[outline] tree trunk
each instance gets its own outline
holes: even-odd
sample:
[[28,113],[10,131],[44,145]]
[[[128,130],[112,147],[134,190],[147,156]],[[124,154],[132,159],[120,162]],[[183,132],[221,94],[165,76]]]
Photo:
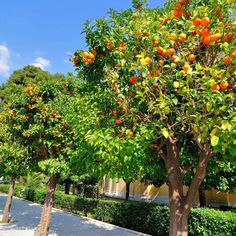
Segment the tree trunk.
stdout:
[[48,235],[49,225],[50,224],[52,207],[54,199],[56,186],[57,185],[58,177],[57,175],[54,175],[50,177],[48,185],[48,191],[46,195],[42,213],[41,216],[40,222],[37,227],[34,235],[37,236],[46,236]]
[[71,185],[71,181],[68,179],[66,179],[65,182],[65,189],[64,190],[65,194],[69,194]]
[[9,223],[10,221],[10,210],[12,202],[12,200],[14,193],[15,180],[16,176],[14,175],[12,175],[9,185],[8,195],[5,206],[3,212],[2,223]]
[[126,191],[125,200],[128,201],[129,200],[130,190],[130,182],[126,182]]
[[177,202],[172,202],[170,205],[170,226],[169,235],[172,236],[187,236],[188,234],[188,222],[189,210],[186,210],[184,205],[182,204],[181,204],[176,198]]
[[206,205],[206,197],[204,188],[200,186],[199,191],[199,199],[200,207],[205,207]]
[[75,182],[73,180],[72,187],[72,192],[74,196],[75,194]]

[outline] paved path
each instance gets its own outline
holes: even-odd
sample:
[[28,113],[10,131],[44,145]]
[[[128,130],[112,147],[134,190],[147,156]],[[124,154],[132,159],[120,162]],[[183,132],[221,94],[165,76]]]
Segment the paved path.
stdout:
[[[130,236],[145,235],[143,234],[121,228],[113,225],[104,223],[99,221],[93,220],[83,217],[77,216],[61,211],[53,210],[51,223],[50,228],[50,236]],[[11,224],[0,224],[0,236],[33,236],[33,232],[39,221],[42,208],[42,206],[28,201],[21,200],[17,198],[14,198],[11,210],[11,214],[15,222]],[[0,193],[0,215],[2,214],[2,210],[4,206],[6,199],[6,195]]]

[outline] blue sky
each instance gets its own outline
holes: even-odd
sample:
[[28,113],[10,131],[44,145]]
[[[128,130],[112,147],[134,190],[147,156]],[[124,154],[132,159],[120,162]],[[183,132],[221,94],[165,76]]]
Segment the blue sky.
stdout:
[[[68,60],[69,58],[68,53],[73,52],[77,49],[85,49],[85,44],[84,35],[80,34],[83,27],[83,23],[87,20],[93,20],[97,18],[107,16],[107,12],[109,8],[113,8],[117,10],[125,9],[131,7],[131,0],[41,0],[37,1],[27,0],[5,0],[1,1],[0,16],[0,84],[5,82],[13,70],[21,68],[26,65],[33,64],[53,73],[59,72],[65,74],[74,70],[73,66]],[[160,6],[164,0],[149,0],[150,7]]]

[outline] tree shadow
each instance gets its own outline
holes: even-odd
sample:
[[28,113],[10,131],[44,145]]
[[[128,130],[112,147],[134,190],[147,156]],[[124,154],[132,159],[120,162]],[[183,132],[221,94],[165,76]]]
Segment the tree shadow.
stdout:
[[[55,210],[53,210],[52,215],[52,219],[50,227],[50,236],[56,235],[61,236],[74,236],[78,235],[83,236],[124,236],[145,235],[143,234],[129,232],[115,226],[94,220],[91,220],[86,218],[63,212]],[[11,216],[14,222],[10,224],[0,224],[0,235],[5,235],[1,233],[7,232],[7,235],[11,235],[14,236],[15,231],[30,231],[30,233],[24,234],[21,235],[33,235],[33,232],[39,222],[42,209],[42,206],[31,202],[14,198],[12,203],[11,212]],[[2,210],[4,207],[6,199],[6,195],[0,195],[0,214],[2,214]],[[12,231],[12,235],[8,233]]]

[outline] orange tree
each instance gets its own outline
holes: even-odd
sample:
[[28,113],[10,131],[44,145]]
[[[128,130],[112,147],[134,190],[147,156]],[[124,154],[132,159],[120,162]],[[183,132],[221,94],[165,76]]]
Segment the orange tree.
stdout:
[[10,113],[8,120],[9,131],[16,141],[20,144],[25,146],[28,150],[28,154],[34,164],[33,168],[37,170],[41,170],[49,176],[48,188],[40,222],[36,230],[35,235],[47,235],[54,195],[59,176],[63,176],[68,174],[69,170],[70,157],[69,153],[71,146],[73,143],[73,129],[69,121],[66,117],[68,109],[67,107],[70,107],[70,99],[76,91],[76,87],[72,80],[56,80],[54,77],[47,81],[44,81],[38,85],[34,84],[29,84],[21,89],[22,91],[13,96],[9,105]]
[[[105,138],[107,131],[118,136],[106,144],[108,148],[116,140],[118,147],[120,139],[127,139],[127,132],[137,137],[142,133],[149,140],[149,144],[164,161],[168,177],[170,208],[170,235],[188,235],[188,217],[194,198],[199,187],[204,178],[208,161],[215,153],[219,152],[234,160],[236,155],[236,148],[235,137],[236,133],[235,88],[235,64],[236,60],[235,19],[235,3],[230,0],[194,0],[168,1],[164,8],[148,9],[142,1],[133,0],[134,10],[129,9],[121,12],[111,10],[109,19],[97,19],[93,25],[86,21],[85,28],[86,40],[89,47],[88,52],[80,50],[76,51],[72,60],[78,71],[83,74],[84,78],[97,84],[106,95],[107,101],[103,107],[105,116],[110,118],[102,130]],[[188,148],[187,143],[191,143],[197,146],[197,158],[184,158],[180,151],[183,148]],[[194,174],[187,192],[183,191],[185,174],[193,168]],[[95,133],[93,133],[94,139],[98,138]]]
[[14,141],[14,139],[8,131],[7,133],[7,124],[4,119],[9,116],[8,110],[2,109],[0,117],[0,168],[1,176],[8,177],[10,178],[9,185],[8,195],[5,206],[3,212],[2,223],[9,223],[10,219],[10,211],[13,195],[16,178],[27,173],[27,171],[29,168],[29,159],[27,154],[27,150],[23,146],[18,143]]

